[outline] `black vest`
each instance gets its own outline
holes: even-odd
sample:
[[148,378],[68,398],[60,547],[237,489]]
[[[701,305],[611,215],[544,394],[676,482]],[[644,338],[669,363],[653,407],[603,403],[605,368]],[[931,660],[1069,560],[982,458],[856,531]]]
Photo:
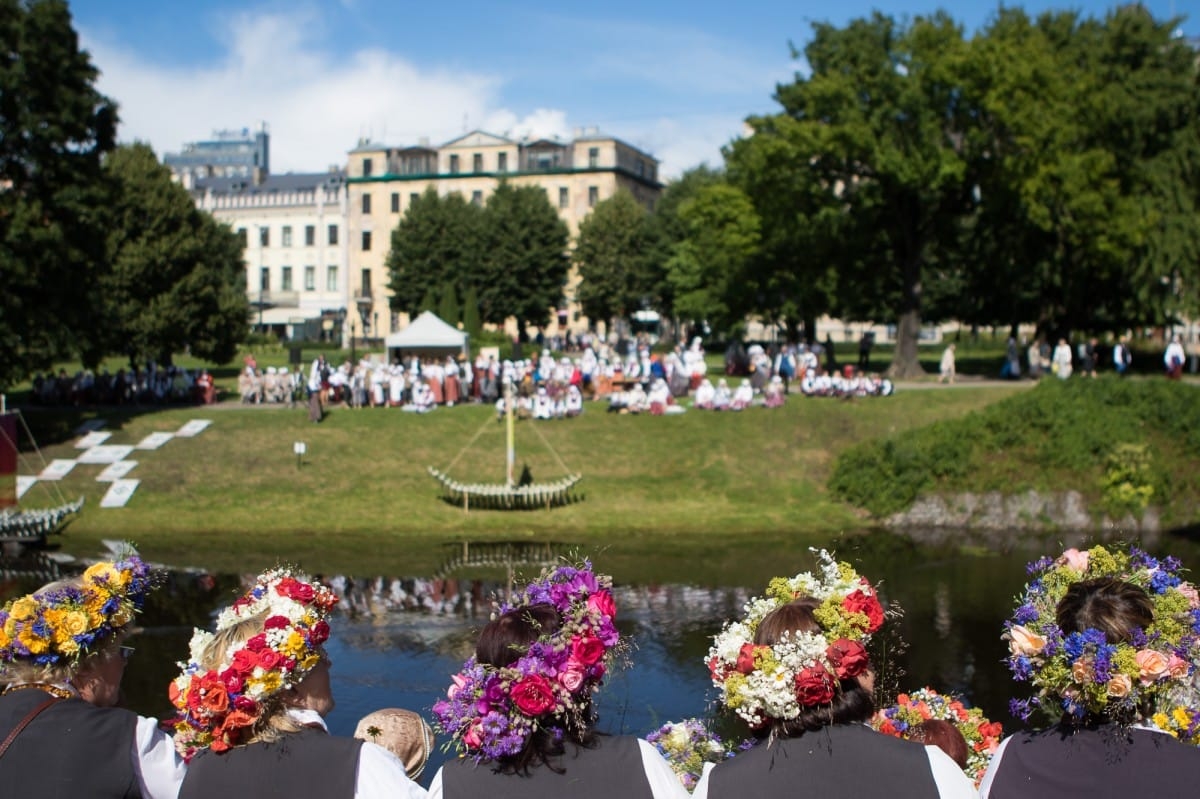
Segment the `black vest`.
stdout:
[[[45,797],[83,797],[99,799],[141,797],[140,789],[132,759],[137,716],[129,710],[97,707],[79,699],[69,699],[56,702],[33,719],[16,738],[0,760],[0,795],[25,799]],[[4,740],[29,712],[51,696],[43,691],[27,689],[0,696],[0,740]]]
[[324,799],[354,799],[361,741],[351,738],[332,737],[320,729],[307,728],[270,743],[257,743],[235,748],[221,754],[205,751],[190,762],[178,799],[231,799],[238,797],[293,799],[300,797],[320,797]]
[[935,797],[939,795],[926,752],[922,745],[872,731],[863,725],[834,725],[793,738],[780,738],[769,744],[763,743],[715,767],[709,776],[708,795],[710,799],[749,799],[756,797],[775,799],[797,796],[816,797],[820,799],[867,799],[871,797],[902,799]]
[[563,774],[541,765],[531,768],[528,775],[496,773],[490,763],[477,764],[468,758],[450,761],[443,766],[442,777],[443,796],[447,799],[578,799],[652,799],[651,787],[645,773],[638,740],[627,736],[598,736],[596,747],[583,748],[567,743],[567,753],[555,760],[554,764]]
[[1104,725],[1075,731],[1060,727],[1037,733],[1018,733],[1007,743],[992,781],[989,796],[993,799],[1079,796],[1164,797],[1195,796],[1200,789],[1200,748],[1180,743],[1167,734]]

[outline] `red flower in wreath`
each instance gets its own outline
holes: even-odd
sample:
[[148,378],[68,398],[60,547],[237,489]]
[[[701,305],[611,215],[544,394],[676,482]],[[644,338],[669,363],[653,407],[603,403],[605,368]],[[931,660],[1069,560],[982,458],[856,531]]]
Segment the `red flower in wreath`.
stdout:
[[826,705],[831,703],[835,694],[835,681],[833,676],[819,663],[803,669],[798,673],[795,680],[797,701],[804,706]]

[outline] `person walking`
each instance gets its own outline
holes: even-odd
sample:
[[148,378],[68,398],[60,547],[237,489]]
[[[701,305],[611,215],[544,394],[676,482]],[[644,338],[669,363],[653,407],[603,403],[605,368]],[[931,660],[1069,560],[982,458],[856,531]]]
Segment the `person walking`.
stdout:
[[939,383],[946,383],[953,384],[955,380],[956,370],[956,345],[952,341],[944,350],[942,354],[939,366]]

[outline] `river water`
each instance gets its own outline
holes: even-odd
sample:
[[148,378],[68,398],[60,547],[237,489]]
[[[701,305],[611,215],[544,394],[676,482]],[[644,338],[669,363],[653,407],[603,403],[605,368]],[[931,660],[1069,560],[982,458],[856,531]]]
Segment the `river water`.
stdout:
[[[1025,581],[1025,563],[1060,548],[1061,542],[1003,552],[971,551],[916,545],[885,532],[846,540],[836,552],[877,585],[884,600],[903,608],[903,615],[891,619],[876,644],[887,648],[883,690],[907,690],[925,685],[958,693],[1010,730],[1015,726],[1006,706],[1015,689],[1003,661],[1006,650],[999,634]],[[350,735],[360,717],[377,708],[402,707],[427,713],[472,649],[477,630],[487,621],[492,599],[506,589],[503,573],[477,577],[466,574],[439,579],[408,575],[358,577],[324,576],[344,596],[327,647],[333,662],[332,679],[337,706],[327,719],[333,733]],[[713,694],[704,660],[712,635],[752,597],[761,593],[770,577],[788,575],[813,567],[811,553],[801,547],[778,552],[776,574],[748,574],[732,570],[729,584],[697,585],[686,582],[686,562],[663,564],[663,583],[628,585],[615,575],[619,627],[635,646],[626,665],[613,670],[597,699],[601,730],[644,735],[666,721],[714,714]],[[169,716],[165,687],[175,673],[175,661],[184,658],[192,624],[210,626],[214,611],[231,600],[243,579],[234,575],[177,574],[157,593],[141,620],[145,631],[130,642],[138,649],[127,668],[124,686],[127,706],[147,715]],[[1200,568],[1200,547],[1188,538],[1164,536],[1150,551],[1179,556],[1187,567]],[[439,749],[424,777],[426,781],[446,755]]]

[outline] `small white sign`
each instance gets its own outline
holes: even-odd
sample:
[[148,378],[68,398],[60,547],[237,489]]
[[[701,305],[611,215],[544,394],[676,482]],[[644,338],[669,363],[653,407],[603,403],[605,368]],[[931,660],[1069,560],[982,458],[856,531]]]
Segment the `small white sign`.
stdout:
[[100,503],[100,508],[113,508],[124,507],[138,487],[140,481],[136,479],[119,479],[112,483]]
[[79,456],[78,462],[88,464],[111,464],[125,459],[135,449],[131,445],[100,445],[87,450]]
[[84,422],[75,429],[75,434],[79,435],[83,435],[89,432],[103,428],[106,423],[104,419],[94,418]]
[[88,433],[77,441],[74,446],[78,449],[89,449],[103,444],[113,434],[109,432],[99,432],[97,431]]
[[19,500],[37,481],[39,477],[32,476],[21,475],[16,477],[16,496]]
[[142,450],[154,450],[159,448],[172,439],[175,435],[174,433],[164,432],[157,432],[148,435],[135,445],[135,449]]
[[294,442],[293,449],[294,453],[298,456],[303,456],[307,450],[305,442]]
[[211,420],[191,420],[185,424],[177,431],[175,435],[181,437],[194,437],[203,431],[211,424]]
[[99,482],[113,482],[124,477],[138,465],[138,461],[131,461],[123,460],[114,463],[106,467],[95,479]]
[[61,479],[71,472],[76,464],[76,460],[60,459],[54,459],[39,473],[38,477],[42,480],[56,481]]

